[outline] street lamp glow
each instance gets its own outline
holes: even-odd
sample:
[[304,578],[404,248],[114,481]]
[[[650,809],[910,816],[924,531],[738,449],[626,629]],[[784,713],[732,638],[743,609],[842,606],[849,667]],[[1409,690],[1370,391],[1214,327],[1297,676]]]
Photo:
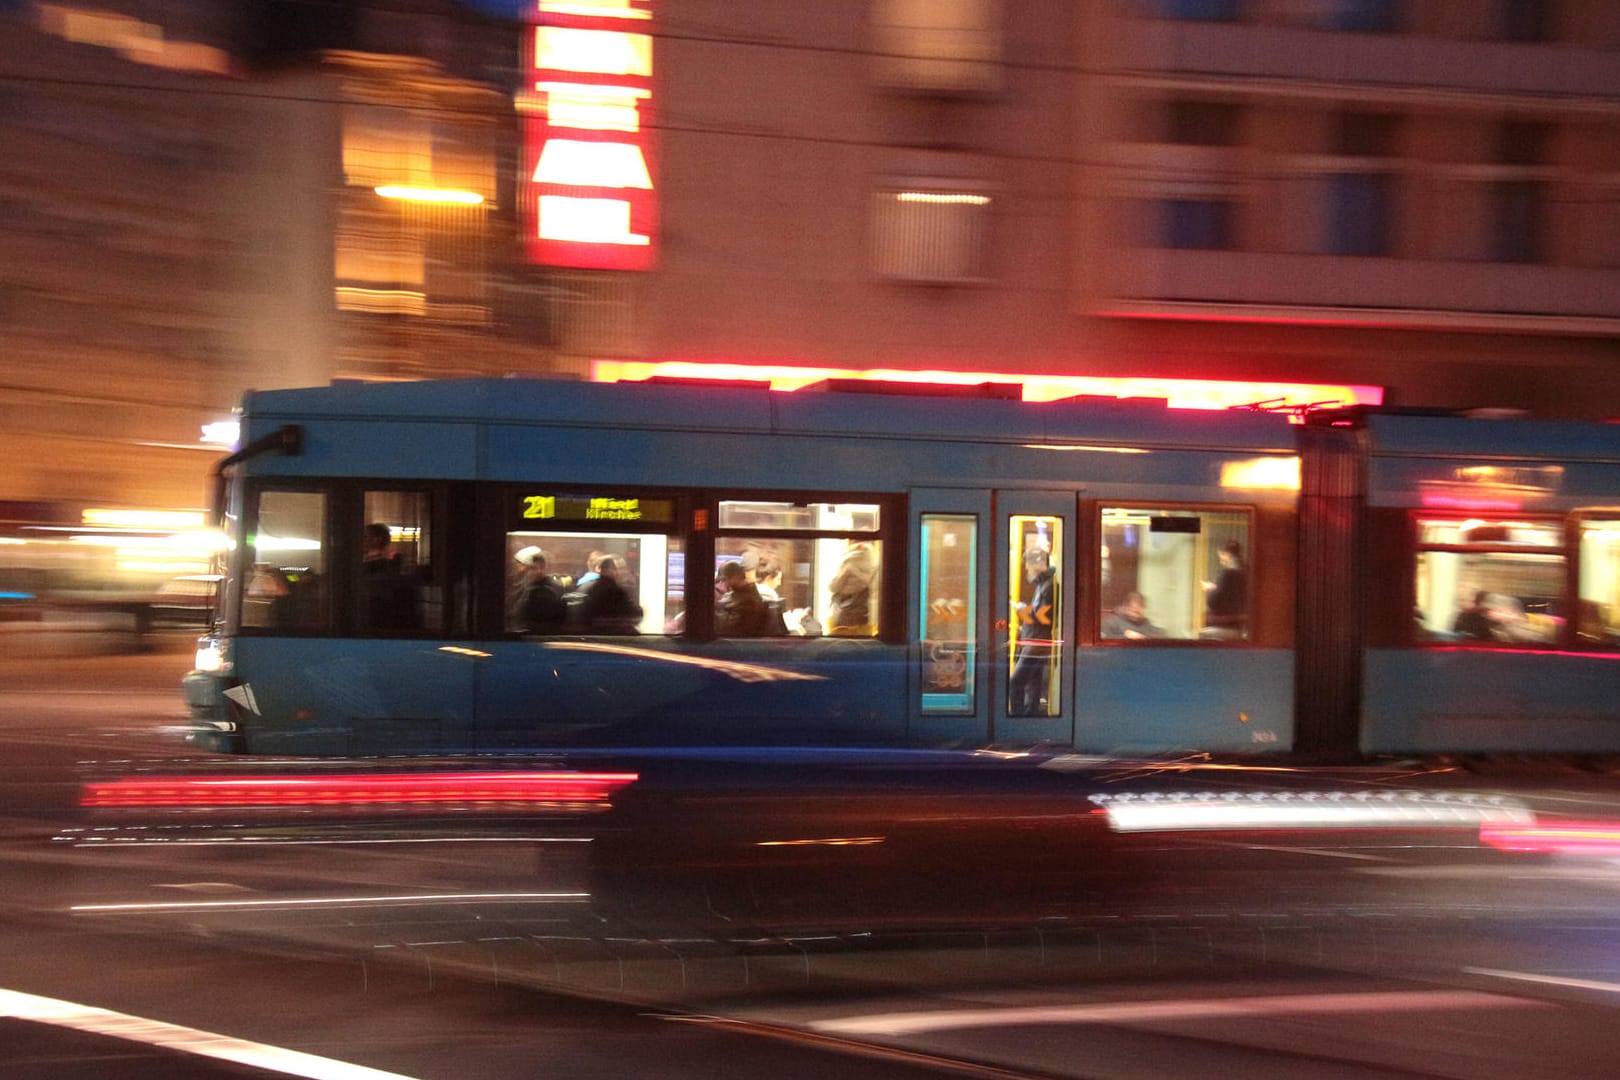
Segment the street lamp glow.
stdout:
[[484,203],[484,196],[475,192],[460,190],[426,188],[392,185],[374,187],[375,193],[384,198],[427,203],[441,203],[472,206]]

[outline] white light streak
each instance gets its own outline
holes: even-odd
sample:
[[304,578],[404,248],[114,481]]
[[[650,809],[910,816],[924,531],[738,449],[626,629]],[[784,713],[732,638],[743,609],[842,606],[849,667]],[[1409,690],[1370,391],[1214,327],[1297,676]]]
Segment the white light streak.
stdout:
[[568,651],[600,652],[656,661],[702,667],[722,673],[741,682],[750,683],[785,681],[824,681],[827,676],[766,665],[663,652],[651,649],[600,642],[549,641],[546,648]]
[[1615,982],[1493,969],[1470,967],[1460,969],[1465,973],[1503,979],[1555,986],[1572,989],[1591,990],[1620,995],[1620,982]]
[[1238,799],[1170,791],[1136,797],[1092,798],[1105,809],[1110,828],[1121,833],[1176,831],[1384,828],[1440,828],[1471,829],[1487,823],[1531,824],[1535,819],[1530,809],[1509,803],[1480,803],[1460,800],[1370,797],[1348,797],[1334,793],[1253,793]]
[[459,190],[423,188],[395,185],[386,185],[373,188],[375,193],[383,198],[415,202],[452,204],[474,206],[484,203],[484,196],[475,192]]
[[413,1080],[406,1075],[367,1067],[285,1048],[53,998],[0,989],[0,1016],[47,1024],[122,1039],[184,1053],[226,1061],[312,1080]]
[[982,195],[908,191],[895,194],[895,198],[902,202],[946,204],[987,205],[992,199]]
[[910,1035],[944,1030],[1040,1024],[1118,1023],[1147,1023],[1184,1020],[1208,1020],[1307,1013],[1375,1013],[1426,1010],[1522,1009],[1557,1007],[1552,1003],[1470,991],[1363,992],[1359,993],[1311,994],[1202,1000],[1140,1001],[994,1009],[967,1009],[878,1014],[812,1022],[814,1030],[847,1035]]
[[105,527],[151,529],[186,529],[201,528],[205,523],[205,513],[201,511],[175,511],[128,509],[89,508],[82,511],[81,519],[84,524]]
[[352,897],[323,897],[244,900],[153,902],[75,905],[68,910],[85,913],[189,911],[321,906],[331,907],[374,904],[404,904],[481,901],[534,901],[575,903],[590,900],[589,892],[537,892],[533,893],[485,893],[407,894]]

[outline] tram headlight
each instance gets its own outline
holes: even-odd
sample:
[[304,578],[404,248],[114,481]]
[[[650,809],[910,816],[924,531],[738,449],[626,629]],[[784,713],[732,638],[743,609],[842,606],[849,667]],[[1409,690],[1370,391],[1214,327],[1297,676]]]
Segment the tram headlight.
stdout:
[[213,674],[221,674],[229,672],[233,666],[229,639],[210,636],[205,636],[198,639],[194,662],[195,671]]

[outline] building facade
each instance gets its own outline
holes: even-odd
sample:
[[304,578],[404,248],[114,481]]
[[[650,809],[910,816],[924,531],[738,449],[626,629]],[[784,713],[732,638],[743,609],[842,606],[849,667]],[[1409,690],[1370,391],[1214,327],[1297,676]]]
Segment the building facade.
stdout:
[[1600,1],[1457,4],[1419,0],[1026,0],[851,0],[806,7],[673,0],[658,7],[668,26],[724,28],[655,36],[662,66],[662,259],[642,284],[642,353],[648,357],[881,368],[925,368],[1379,385],[1401,405],[1514,407],[1563,416],[1620,416],[1620,81],[1620,8]]
[[[0,129],[12,151],[0,163],[0,454],[0,530],[37,518],[77,524],[79,507],[200,508],[215,450],[199,446],[198,432],[255,387],[478,374],[650,375],[683,361],[689,373],[976,372],[994,377],[1221,380],[1261,401],[1269,384],[1376,387],[1398,405],[1514,407],[1550,417],[1620,418],[1620,4],[1598,0],[830,0],[814,4],[717,0],[541,0],[490,7],[431,0],[216,5],[189,0],[65,0],[11,4],[0,16]],[[553,238],[645,245],[632,260],[560,258]],[[542,197],[588,216],[541,223]]]

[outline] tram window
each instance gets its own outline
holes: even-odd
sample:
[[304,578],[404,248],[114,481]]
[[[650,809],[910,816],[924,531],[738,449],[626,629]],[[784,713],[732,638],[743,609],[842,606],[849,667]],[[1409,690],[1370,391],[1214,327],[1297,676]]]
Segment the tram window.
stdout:
[[922,655],[922,711],[927,712],[972,712],[974,701],[977,553],[976,548],[977,518],[971,515],[923,514],[920,523],[920,600],[919,623],[923,628]]
[[1112,640],[1244,640],[1250,637],[1250,514],[1246,511],[1129,507],[1104,507],[1101,512],[1101,574],[1098,617],[1101,637]]
[[440,567],[435,565],[430,514],[431,498],[424,492],[371,490],[364,492],[360,566],[356,599],[357,628],[362,635],[384,636],[415,631],[443,632],[445,608]]
[[1620,648],[1620,519],[1597,520],[1589,519],[1580,522],[1579,560],[1579,594],[1576,617],[1576,635],[1581,644],[1595,647]]
[[[509,632],[536,634],[579,633],[593,634],[680,633],[684,625],[684,538],[658,533],[599,533],[579,531],[512,531],[506,537],[507,590],[506,627]],[[607,585],[591,590],[603,576],[623,590],[623,596]]]
[[1415,561],[1414,626],[1427,641],[1551,643],[1557,640],[1567,615],[1564,602],[1565,568],[1562,522],[1544,520],[1427,518],[1418,520],[1418,548]]
[[241,622],[244,629],[316,632],[330,629],[325,550],[327,499],[324,492],[265,490],[258,492],[254,514],[255,528],[248,538],[249,571],[243,597]]
[[[873,638],[880,633],[883,542],[875,537],[881,526],[881,507],[874,503],[800,503],[738,500],[720,502],[716,543],[716,632],[718,636],[831,636]],[[738,610],[754,605],[725,600],[727,563],[738,563],[746,583],[754,585],[769,612],[766,618],[738,614]]]
[[1064,561],[1062,519],[1048,516],[1013,515],[1008,522],[1008,595],[1012,606],[1008,623],[1008,692],[1007,711],[1009,716],[1056,716],[1061,714],[1062,658],[1061,642],[1063,622],[1062,595],[1058,572]]

